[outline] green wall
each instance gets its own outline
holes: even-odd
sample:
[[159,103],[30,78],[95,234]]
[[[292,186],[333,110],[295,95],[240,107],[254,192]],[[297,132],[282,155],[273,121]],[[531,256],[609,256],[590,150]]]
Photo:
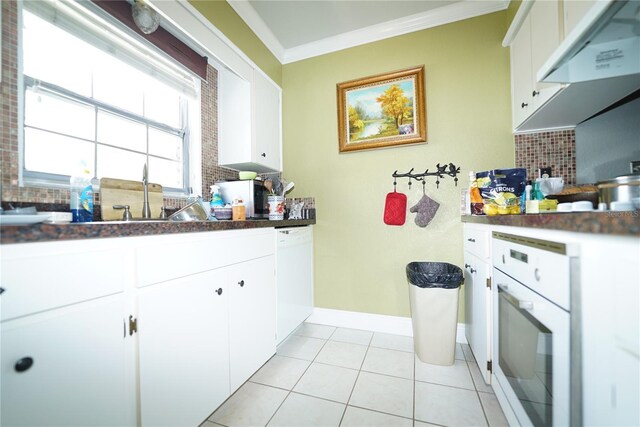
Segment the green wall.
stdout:
[[261,69],[279,85],[282,86],[282,65],[277,59],[225,0],[189,0],[189,3],[193,6],[240,49]]
[[[393,190],[391,174],[396,170],[404,173],[413,167],[417,171],[432,170],[436,164],[452,162],[462,168],[460,184],[466,185],[468,171],[514,166],[514,152],[511,132],[509,60],[508,50],[500,46],[508,24],[506,12],[502,11],[289,64],[283,65],[283,134],[284,176],[297,184],[291,196],[315,196],[317,208],[317,223],[315,227],[315,303],[317,307],[401,316],[410,316],[405,267],[408,262],[421,260],[444,261],[463,266],[462,229],[459,211],[461,186],[455,187],[452,178],[443,179],[438,190],[433,178],[428,179],[426,193],[441,204],[435,219],[427,228],[418,228],[414,222],[415,214],[408,213],[405,226],[387,226],[382,221],[385,195]],[[336,84],[344,81],[425,64],[428,144],[338,154]],[[413,206],[423,194],[418,184],[409,192],[406,179],[398,181],[398,190],[408,195],[408,206]]]

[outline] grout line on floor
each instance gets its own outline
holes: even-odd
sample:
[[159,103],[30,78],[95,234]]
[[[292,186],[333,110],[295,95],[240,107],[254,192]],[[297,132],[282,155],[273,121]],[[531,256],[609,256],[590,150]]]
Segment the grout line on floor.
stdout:
[[[474,386],[476,397],[477,398],[483,413],[485,420],[487,426],[490,426],[489,420],[485,409],[479,394],[478,388],[473,379],[473,375],[471,371],[471,367],[468,362],[466,363],[469,374],[471,376],[472,382]],[[474,359],[473,363],[477,363]]]
[[[324,343],[309,364],[300,377],[291,388],[288,392],[287,396],[283,400],[271,417],[269,419],[265,425],[265,427],[269,425],[273,418],[278,412],[281,408],[284,403],[289,397],[293,392],[294,389],[312,365],[317,357],[328,342],[328,339],[323,339]],[[312,338],[311,336],[306,338]],[[320,338],[315,338],[318,339]]]

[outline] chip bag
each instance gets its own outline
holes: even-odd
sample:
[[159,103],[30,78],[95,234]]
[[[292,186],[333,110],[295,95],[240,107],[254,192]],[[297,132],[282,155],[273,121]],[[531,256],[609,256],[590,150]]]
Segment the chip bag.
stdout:
[[497,169],[485,172],[476,173],[476,182],[483,200],[483,210],[486,215],[520,214],[520,200],[526,185],[526,169],[522,168],[514,168],[510,169]]

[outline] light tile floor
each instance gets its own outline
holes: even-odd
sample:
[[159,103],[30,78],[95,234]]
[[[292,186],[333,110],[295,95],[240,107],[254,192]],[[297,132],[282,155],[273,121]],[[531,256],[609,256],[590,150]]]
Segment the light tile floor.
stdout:
[[235,426],[347,427],[424,427],[433,425],[456,426],[508,426],[507,422],[491,387],[484,384],[468,344],[456,344],[456,359],[453,366],[439,366],[422,363],[413,353],[413,339],[408,337],[304,323],[280,346],[276,354],[217,410],[201,427]]

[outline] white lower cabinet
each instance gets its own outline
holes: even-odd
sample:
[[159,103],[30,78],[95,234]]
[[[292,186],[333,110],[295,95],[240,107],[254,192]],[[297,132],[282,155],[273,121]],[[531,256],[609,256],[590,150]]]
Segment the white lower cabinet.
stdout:
[[465,275],[464,291],[465,299],[465,335],[477,362],[481,375],[487,384],[491,384],[492,364],[492,313],[491,280],[492,269],[490,263],[491,254],[490,237],[489,231],[484,227],[473,224],[464,224],[464,239],[463,243],[464,251]]
[[196,426],[203,422],[229,395],[228,312],[224,268],[190,276],[143,288],[140,292],[138,306],[140,402],[141,422],[142,426]]
[[276,310],[275,267],[273,255],[226,268],[229,286],[229,334],[230,380],[231,392],[235,391],[276,352]]
[[[1,246],[0,305],[1,309],[0,372],[1,399],[0,424],[6,426],[62,425],[67,426],[195,426],[201,423],[236,389],[275,353],[276,305],[275,274],[275,230],[241,230],[111,239],[6,245]],[[76,263],[83,276],[70,275]]]
[[490,265],[466,250],[464,254],[465,270],[465,333],[484,380],[487,384],[491,384],[491,367],[489,363],[491,359],[491,291],[490,287],[491,269]]
[[77,426],[118,426],[135,425],[135,397],[129,380],[131,365],[130,352],[131,340],[127,332],[124,316],[123,293],[3,322],[1,326],[1,426],[34,426],[38,425]]

